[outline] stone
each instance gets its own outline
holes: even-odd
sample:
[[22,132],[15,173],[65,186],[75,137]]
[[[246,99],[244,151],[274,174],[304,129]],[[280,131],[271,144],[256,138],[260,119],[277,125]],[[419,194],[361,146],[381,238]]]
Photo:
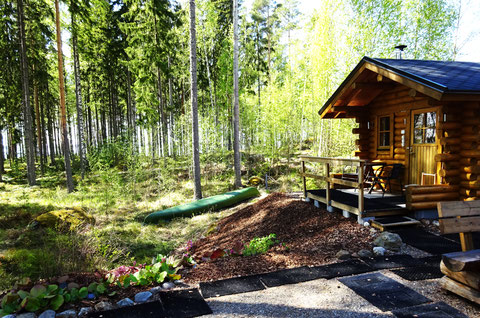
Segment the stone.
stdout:
[[67,285],[68,290],[72,290],[74,288],[78,289],[81,287],[76,283],[72,282]]
[[134,299],[136,303],[144,303],[148,301],[154,295],[151,292],[147,291],[145,292],[141,292],[136,294]]
[[370,226],[370,223],[368,221],[364,221],[363,226],[368,227]]
[[154,295],[155,295],[161,292],[164,289],[160,286],[156,286],[152,288],[149,291]]
[[439,227],[439,221],[437,220],[433,220],[432,223],[432,225]]
[[422,219],[420,220],[422,224],[426,226],[430,225],[430,223],[431,223],[429,219]]
[[57,313],[53,310],[47,310],[40,314],[41,315],[37,318],[55,318],[56,314]]
[[93,308],[91,307],[82,307],[79,312],[78,315],[78,317],[87,317],[93,310]]
[[171,289],[176,287],[176,285],[174,283],[170,282],[166,282],[162,284],[162,288],[165,289]]
[[337,252],[336,257],[340,260],[346,260],[351,258],[351,256],[350,252],[349,252],[345,250],[339,250],[341,251]]
[[372,252],[368,250],[364,249],[361,250],[357,252],[359,253],[357,253],[360,258],[368,258],[373,256]]
[[383,247],[384,248],[388,250],[397,251],[401,250],[402,243],[403,243],[401,238],[398,234],[389,232],[382,232],[373,242],[375,246]]
[[385,254],[386,250],[386,249],[382,247],[378,247],[378,246],[373,248],[373,254],[376,256],[383,256]]
[[132,306],[134,305],[134,302],[129,298],[125,298],[117,302],[117,306],[119,307],[123,307]]
[[22,313],[24,314],[17,315],[16,318],[37,318],[37,316],[33,313]]
[[11,314],[4,316],[2,317],[4,318],[16,318],[16,316]]
[[66,310],[56,315],[56,317],[65,318],[76,318],[77,316],[76,311],[74,310]]
[[97,303],[94,307],[96,311],[102,311],[111,310],[115,308],[111,303],[104,301],[100,301],[102,302]]
[[377,233],[377,230],[376,229],[372,227],[372,228],[369,229],[370,233],[373,234]]
[[80,225],[86,223],[91,224],[95,224],[95,219],[80,208],[77,207],[72,209],[56,210],[45,213],[38,216],[35,220],[39,224],[45,227],[55,228],[61,225],[67,225],[70,229],[74,229]]

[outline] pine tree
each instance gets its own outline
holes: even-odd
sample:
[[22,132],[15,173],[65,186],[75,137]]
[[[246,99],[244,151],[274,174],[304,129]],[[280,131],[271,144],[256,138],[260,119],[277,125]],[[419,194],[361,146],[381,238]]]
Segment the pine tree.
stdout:
[[234,150],[234,159],[235,181],[235,187],[241,187],[241,165],[240,142],[240,126],[239,103],[239,98],[238,75],[238,5],[237,0],[234,0],[234,32],[233,65],[233,73],[234,93],[233,114],[234,136],[234,142],[233,146]]

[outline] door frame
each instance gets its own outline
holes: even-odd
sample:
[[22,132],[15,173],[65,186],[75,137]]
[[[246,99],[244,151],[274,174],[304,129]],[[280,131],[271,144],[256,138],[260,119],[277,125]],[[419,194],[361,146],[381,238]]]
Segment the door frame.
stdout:
[[[407,139],[409,144],[407,145],[408,157],[407,167],[408,183],[410,184],[412,183],[411,176],[412,176],[411,169],[412,165],[410,164],[413,159],[414,161],[412,150],[414,143],[414,135],[413,131],[414,127],[414,115],[420,113],[436,112],[435,142],[437,150],[437,154],[442,153],[442,148],[440,142],[441,136],[438,135],[438,126],[442,116],[441,112],[442,108],[441,106],[434,106],[436,107],[419,108],[410,110],[409,123],[408,121],[407,128],[408,137]],[[436,162],[436,184],[440,184],[441,180],[439,176],[439,172],[441,168],[441,162]],[[421,181],[422,180],[418,180],[420,185]]]

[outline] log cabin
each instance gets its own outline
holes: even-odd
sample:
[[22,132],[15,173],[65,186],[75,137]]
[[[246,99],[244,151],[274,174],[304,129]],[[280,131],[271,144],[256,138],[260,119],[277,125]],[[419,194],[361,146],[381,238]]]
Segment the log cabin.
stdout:
[[387,164],[400,164],[404,167],[400,182],[391,186],[399,188],[406,184],[406,207],[410,210],[435,209],[437,201],[464,200],[475,200],[480,197],[480,63],[400,59],[384,59],[364,57],[357,65],[319,111],[321,119],[331,119],[354,118],[359,127],[353,129],[353,133],[357,136],[355,156],[362,162],[382,161]]

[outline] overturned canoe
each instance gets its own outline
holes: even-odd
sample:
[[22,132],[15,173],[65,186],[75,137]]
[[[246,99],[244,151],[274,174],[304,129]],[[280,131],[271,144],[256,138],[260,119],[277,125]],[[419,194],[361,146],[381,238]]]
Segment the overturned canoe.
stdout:
[[182,217],[193,216],[191,215],[210,211],[214,211],[231,206],[247,199],[258,196],[260,194],[256,187],[248,187],[248,188],[237,190],[222,194],[202,199],[189,203],[154,212],[147,216],[144,221],[146,223],[156,223],[162,220],[169,220],[176,217]]

